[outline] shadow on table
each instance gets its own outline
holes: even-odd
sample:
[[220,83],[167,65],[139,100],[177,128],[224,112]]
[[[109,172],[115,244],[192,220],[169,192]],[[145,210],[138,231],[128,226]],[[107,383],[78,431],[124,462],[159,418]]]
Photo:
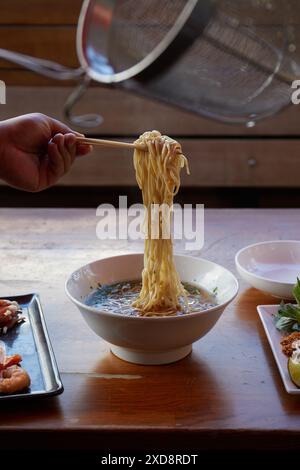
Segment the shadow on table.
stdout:
[[237,317],[241,320],[255,322],[259,321],[256,308],[259,305],[264,305],[273,304],[277,302],[275,298],[254,288],[248,288],[239,295],[236,302],[235,307],[235,313]]
[[192,426],[203,422],[223,418],[232,412],[231,397],[222,392],[214,375],[207,364],[199,359],[197,355],[193,353],[184,359],[174,364],[159,366],[141,366],[128,363],[117,358],[112,353],[108,353],[96,366],[94,373],[90,375],[81,391],[81,400],[96,404],[95,409],[95,419],[98,423],[102,416],[109,417],[109,425],[125,425],[129,427],[138,425],[161,426]]

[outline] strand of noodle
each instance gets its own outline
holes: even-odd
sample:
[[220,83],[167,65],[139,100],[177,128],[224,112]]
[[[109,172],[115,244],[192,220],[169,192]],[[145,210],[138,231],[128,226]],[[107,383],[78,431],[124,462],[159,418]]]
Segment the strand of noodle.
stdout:
[[189,171],[187,160],[182,154],[180,144],[166,136],[162,136],[158,131],[145,132],[135,143],[143,143],[147,150],[134,150],[134,164],[137,182],[142,192],[143,202],[147,210],[145,224],[146,232],[144,262],[144,269],[142,275],[142,288],[138,298],[132,306],[140,310],[141,314],[147,316],[159,316],[174,315],[179,308],[179,296],[185,296],[185,292],[175,268],[173,257],[173,246],[171,238],[162,239],[163,227],[163,217],[159,212],[159,239],[151,239],[151,208],[152,204],[173,206],[173,198],[180,188],[180,171],[184,166]]

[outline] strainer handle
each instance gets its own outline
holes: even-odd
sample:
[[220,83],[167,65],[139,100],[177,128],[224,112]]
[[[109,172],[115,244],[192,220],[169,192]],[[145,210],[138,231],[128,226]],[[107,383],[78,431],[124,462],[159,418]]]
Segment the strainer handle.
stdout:
[[91,82],[91,78],[87,75],[84,75],[79,84],[72,92],[69,96],[64,106],[64,114],[67,120],[73,125],[82,128],[91,128],[98,127],[103,121],[102,115],[97,114],[91,114],[81,115],[77,116],[73,115],[72,111],[74,107],[80,100],[84,95],[88,89]]
[[70,123],[78,127],[86,128],[97,127],[103,122],[103,118],[99,115],[93,114],[78,116],[74,116],[72,113],[72,109],[84,94],[89,86],[91,79],[86,74],[85,70],[81,67],[75,69],[69,68],[55,62],[30,56],[25,54],[15,52],[0,48],[0,58],[19,65],[36,73],[57,80],[79,80],[80,82],[77,88],[70,95],[64,107],[65,116]]
[[63,80],[76,80],[84,75],[84,69],[80,67],[76,69],[69,68],[52,61],[38,58],[34,57],[24,54],[0,48],[0,58],[19,65],[34,72],[52,79]]

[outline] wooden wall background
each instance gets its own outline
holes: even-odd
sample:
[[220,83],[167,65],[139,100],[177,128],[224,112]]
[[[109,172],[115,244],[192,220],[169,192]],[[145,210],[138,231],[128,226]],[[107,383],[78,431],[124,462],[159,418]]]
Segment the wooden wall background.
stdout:
[[[192,175],[183,179],[184,186],[194,188],[298,188],[300,181],[300,107],[292,106],[281,114],[258,125],[252,129],[228,126],[208,121],[171,108],[120,92],[93,86],[76,110],[79,113],[99,112],[104,118],[104,122],[97,130],[85,131],[87,135],[132,139],[145,130],[156,128],[179,139],[191,163]],[[82,0],[0,0],[0,47],[56,61],[71,67],[78,67],[75,45],[77,19],[81,8]],[[24,113],[39,111],[63,120],[62,107],[74,84],[49,80],[4,61],[0,61],[0,79],[5,81],[7,86],[7,105],[0,106],[0,120]],[[76,162],[70,174],[60,183],[64,186],[130,186],[135,184],[130,154],[108,150],[97,150],[90,158]]]

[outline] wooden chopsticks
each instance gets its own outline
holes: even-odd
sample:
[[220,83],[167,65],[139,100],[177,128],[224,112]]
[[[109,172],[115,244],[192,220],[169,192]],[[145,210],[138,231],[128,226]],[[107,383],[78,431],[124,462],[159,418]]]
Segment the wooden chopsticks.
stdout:
[[96,139],[81,137],[77,137],[76,139],[78,143],[90,145],[101,146],[116,148],[123,148],[133,149],[138,148],[144,150],[145,150],[145,146],[138,146],[133,143],[131,143],[116,141],[100,139]]

